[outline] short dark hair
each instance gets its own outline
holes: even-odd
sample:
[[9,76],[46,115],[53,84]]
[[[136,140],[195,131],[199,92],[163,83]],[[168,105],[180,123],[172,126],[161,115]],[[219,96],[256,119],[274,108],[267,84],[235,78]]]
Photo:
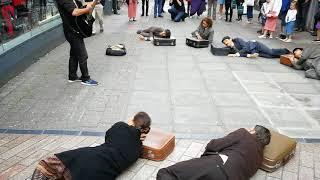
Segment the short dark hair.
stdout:
[[164,38],[170,38],[171,36],[171,31],[168,29],[165,30],[165,34]]
[[295,51],[299,50],[303,51],[303,48],[294,48],[293,51],[294,54],[295,52]]
[[257,140],[259,144],[263,147],[269,144],[270,142],[271,137],[271,133],[270,133],[269,129],[265,128],[265,127],[260,125],[256,125],[254,128],[255,132],[255,135]]
[[134,123],[136,128],[139,129],[141,133],[147,133],[145,134],[149,133],[151,124],[151,119],[149,115],[145,112],[139,112],[134,116],[133,121]]
[[223,37],[221,42],[223,43],[223,41],[227,39],[232,39],[228,36],[224,36],[226,37]]

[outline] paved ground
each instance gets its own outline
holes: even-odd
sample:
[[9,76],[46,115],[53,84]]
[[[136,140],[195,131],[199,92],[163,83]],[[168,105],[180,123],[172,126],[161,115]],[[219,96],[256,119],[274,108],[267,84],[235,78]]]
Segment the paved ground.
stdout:
[[[170,21],[167,12],[164,18],[143,17],[134,23],[129,23],[125,15],[106,17],[104,21],[105,32],[85,40],[89,55],[88,65],[91,76],[102,84],[97,87],[87,87],[77,83],[71,84],[67,82],[67,73],[69,45],[65,43],[56,48],[0,89],[0,129],[14,129],[41,130],[103,131],[115,122],[127,119],[136,112],[142,110],[150,113],[153,120],[153,126],[173,131],[181,138],[210,138],[214,136],[221,136],[233,129],[240,127],[249,127],[255,124],[261,124],[278,130],[293,137],[308,138],[320,138],[320,82],[304,78],[303,72],[299,72],[279,64],[278,59],[266,59],[260,58],[256,60],[241,58],[217,57],[212,55],[208,49],[196,49],[185,46],[185,37],[199,25],[200,18],[187,19],[185,23],[175,23]],[[155,47],[149,42],[139,41],[135,33],[137,29],[145,28],[152,25],[159,25],[172,29],[172,33],[177,39],[177,47]],[[247,39],[257,39],[258,24],[249,25],[244,22],[240,23],[226,23],[222,21],[218,21],[214,24],[216,44],[220,44],[221,38],[225,35],[243,37]],[[295,35],[299,45],[291,44],[286,44],[277,40],[262,40],[267,44],[274,47],[292,47],[310,45],[310,37],[307,32]],[[129,51],[126,57],[111,57],[103,55],[107,44],[124,43]]]
[[[55,153],[80,147],[91,146],[96,146],[105,140],[101,137],[58,136],[46,135],[26,135],[0,134],[0,180],[24,180],[30,177],[39,159],[49,156]],[[269,173],[259,170],[252,179],[253,180],[320,180],[320,144],[302,144],[298,145],[296,154],[292,160],[286,165],[273,173]],[[154,180],[159,169],[173,164],[177,162],[200,156],[204,150],[207,141],[181,139],[176,141],[176,146],[172,154],[165,160],[161,162],[156,162],[140,159],[122,175],[117,180]]]

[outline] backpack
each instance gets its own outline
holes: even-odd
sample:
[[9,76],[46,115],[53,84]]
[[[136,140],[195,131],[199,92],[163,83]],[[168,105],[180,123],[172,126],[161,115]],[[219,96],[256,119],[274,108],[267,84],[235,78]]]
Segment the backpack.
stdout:
[[119,44],[117,45],[111,46],[109,45],[106,50],[106,55],[113,56],[122,56],[126,55],[126,49],[124,45],[123,44]]

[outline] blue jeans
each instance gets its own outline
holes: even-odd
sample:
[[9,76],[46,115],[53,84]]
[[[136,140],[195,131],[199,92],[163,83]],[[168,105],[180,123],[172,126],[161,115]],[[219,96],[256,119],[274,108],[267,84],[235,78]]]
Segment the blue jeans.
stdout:
[[183,11],[179,11],[173,6],[172,5],[171,9],[168,10],[168,11],[171,15],[171,20],[175,21],[176,22],[180,22],[181,20],[184,16],[185,12]]
[[259,54],[260,57],[271,58],[279,58],[281,55],[288,54],[291,52],[288,49],[284,48],[275,49],[271,49],[262,43],[258,42],[257,43],[256,49]]
[[154,15],[155,17],[161,15],[162,13],[162,0],[154,0]]

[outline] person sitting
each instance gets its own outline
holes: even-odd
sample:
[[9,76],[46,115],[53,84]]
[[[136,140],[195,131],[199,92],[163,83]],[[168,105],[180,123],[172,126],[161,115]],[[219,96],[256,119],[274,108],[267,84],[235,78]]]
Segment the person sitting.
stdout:
[[162,38],[170,38],[171,36],[171,31],[168,29],[164,29],[160,27],[156,27],[152,26],[153,27],[150,27],[146,29],[142,30],[139,30],[138,29],[137,34],[139,34],[139,39],[143,40],[150,41],[154,36]]
[[293,66],[294,69],[301,70],[305,70],[305,77],[315,79],[320,80],[320,48],[316,46],[312,46],[314,47],[304,48],[306,49],[300,48],[296,48],[293,50],[294,56],[296,59],[296,60],[292,62]]
[[183,0],[170,0],[169,3],[169,4],[171,7],[168,11],[171,15],[171,20],[176,22],[180,22],[182,20],[183,22],[186,16],[184,3],[184,1]]
[[85,147],[59,153],[53,156],[40,161],[35,170],[32,176],[31,180],[40,180],[59,179],[72,180],[97,180],[104,179],[113,180],[122,172],[135,162],[139,157],[142,151],[142,141],[145,139],[146,135],[150,130],[151,120],[148,114],[144,112],[139,112],[134,117],[134,118],[127,123],[123,122],[116,122],[110,129],[106,131],[104,144],[94,147]]
[[202,19],[199,26],[195,31],[191,33],[192,37],[201,40],[208,40],[211,44],[213,40],[214,30],[213,31],[212,26],[213,22],[211,18],[206,17]]
[[253,129],[249,130],[242,128],[235,131],[222,138],[212,140],[208,143],[204,152],[200,158],[196,158],[189,160],[180,162],[169,167],[160,169],[157,174],[157,180],[229,180],[247,180],[256,173],[257,170],[261,167],[263,159],[263,149],[270,142],[271,134],[268,129],[257,124]]
[[262,43],[254,40],[248,41],[244,41],[244,40],[240,38],[236,38],[232,39],[228,36],[226,36],[222,39],[222,43],[229,47],[231,52],[232,53],[227,56],[234,57],[242,57],[255,58],[259,56],[261,57],[270,58],[278,58],[282,55],[287,54],[291,53],[288,49],[284,48],[275,49],[271,49]]

